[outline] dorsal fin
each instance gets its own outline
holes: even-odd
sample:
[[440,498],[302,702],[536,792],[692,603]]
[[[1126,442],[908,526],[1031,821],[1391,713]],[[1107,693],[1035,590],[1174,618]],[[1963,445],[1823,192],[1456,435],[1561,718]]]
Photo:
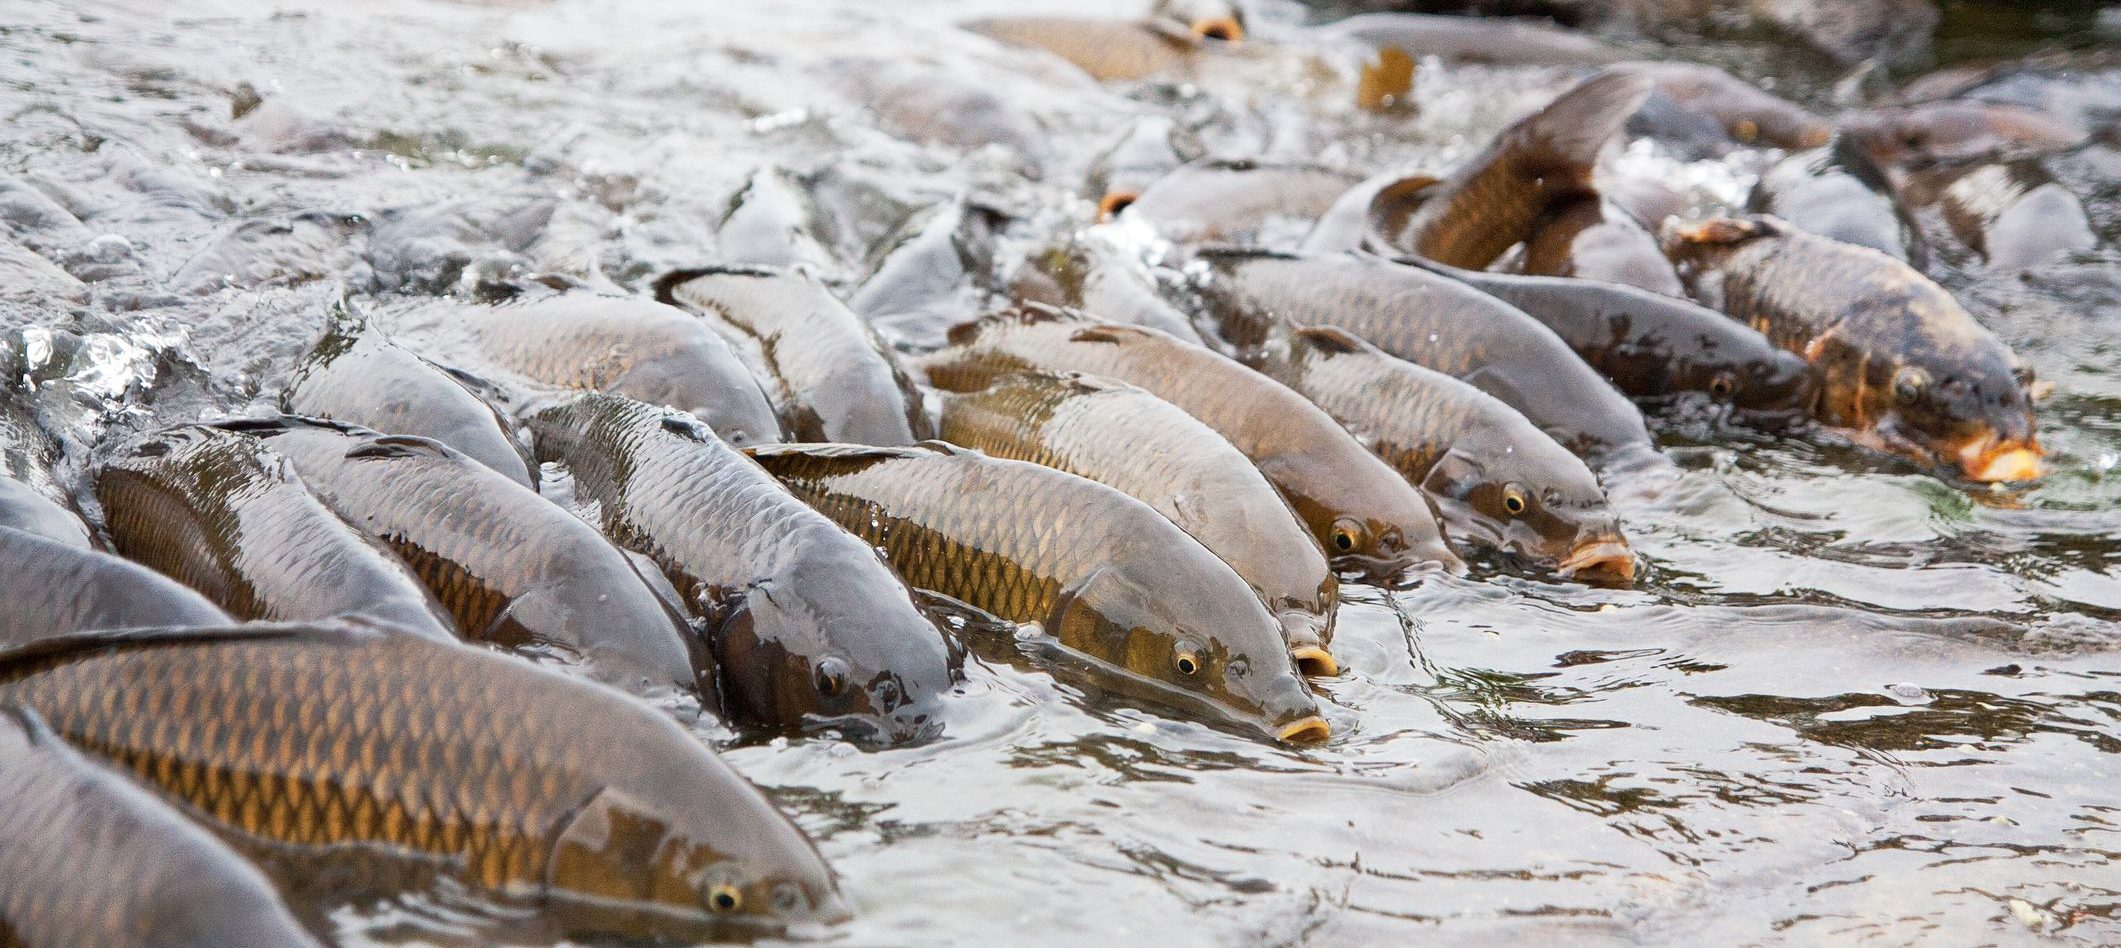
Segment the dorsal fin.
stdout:
[[1711,245],[1734,245],[1757,238],[1781,235],[1785,232],[1778,218],[1762,215],[1745,217],[1722,216],[1692,221],[1669,221],[1663,230],[1668,243]]
[[1209,246],[1200,248],[1195,251],[1195,257],[1213,262],[1238,262],[1263,259],[1278,260],[1297,260],[1299,255],[1265,248],[1241,246]]
[[731,276],[761,278],[783,276],[790,272],[782,269],[752,264],[717,264],[673,270],[657,278],[652,285],[653,296],[658,302],[677,305],[676,291],[684,284],[693,280],[710,276]]
[[781,443],[753,446],[739,449],[748,456],[758,458],[798,456],[834,459],[905,459],[963,452],[961,448],[938,441],[922,441],[910,446],[876,446],[842,443]]
[[1076,371],[1065,371],[1057,373],[1053,373],[1053,377],[1061,384],[1078,392],[1089,394],[1127,390],[1133,387],[1126,383],[1102,376]]
[[457,454],[442,443],[426,437],[406,435],[378,435],[364,440],[346,452],[345,457],[349,459],[383,459],[427,457],[447,459]]
[[210,423],[206,427],[263,438],[269,438],[282,433],[297,430],[323,430],[351,436],[363,436],[377,434],[372,429],[338,420],[291,414],[283,414],[271,417],[227,419]]
[[1293,338],[1320,351],[1336,354],[1352,354],[1364,351],[1369,346],[1365,341],[1342,328],[1333,326],[1307,326],[1295,329],[1292,334]]
[[1123,324],[1096,324],[1079,328],[1069,335],[1069,341],[1074,342],[1112,344],[1121,344],[1131,339],[1138,339],[1148,336],[1151,331],[1141,327]]
[[1507,129],[1497,140],[1497,150],[1529,162],[1526,168],[1568,175],[1587,187],[1599,152],[1643,105],[1655,85],[1649,76],[1633,71],[1609,69],[1596,74],[1556,97],[1549,104]]
[[23,732],[27,743],[33,747],[42,746],[55,737],[42,717],[32,708],[26,705],[14,703],[0,705],[0,714],[13,719]]
[[672,413],[663,415],[659,423],[665,432],[700,443],[709,443],[720,440],[707,425],[688,415]]
[[0,649],[0,677],[25,664],[93,651],[166,645],[255,640],[262,641],[314,636],[320,640],[353,642],[379,634],[373,627],[333,623],[303,624],[277,623],[252,623],[223,627],[143,628],[81,631],[37,639]]

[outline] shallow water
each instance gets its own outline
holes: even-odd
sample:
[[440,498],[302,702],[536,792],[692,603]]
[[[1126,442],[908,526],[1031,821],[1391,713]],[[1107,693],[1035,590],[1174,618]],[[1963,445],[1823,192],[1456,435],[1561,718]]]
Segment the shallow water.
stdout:
[[[2032,491],[1975,490],[1817,438],[1772,439],[1677,421],[1662,427],[1676,476],[1611,485],[1649,570],[1637,591],[1596,591],[1487,568],[1396,592],[1350,586],[1336,643],[1346,674],[1322,685],[1334,739],[1321,749],[1287,751],[1108,701],[991,645],[974,661],[942,742],[875,753],[826,739],[737,743],[728,757],[795,814],[842,873],[860,919],[827,937],[836,944],[1389,944],[1447,942],[1906,944],[2121,942],[2121,408],[2121,265],[2104,252],[2019,275],[1948,260],[1938,275],[2056,387],[2039,424],[2054,472]],[[1415,117],[1349,115],[1332,74],[1263,52],[1218,64],[1197,85],[1126,92],[944,27],[954,20],[1023,6],[998,0],[899,5],[813,0],[784,3],[267,3],[13,0],[0,25],[0,224],[63,271],[0,269],[0,329],[18,330],[3,361],[43,383],[34,407],[5,405],[0,432],[29,415],[66,444],[56,475],[70,490],[103,433],[270,408],[290,363],[317,334],[336,283],[370,297],[480,291],[535,271],[634,290],[668,268],[712,261],[727,200],[763,161],[816,177],[831,247],[851,278],[908,213],[960,196],[1003,217],[998,261],[1088,218],[1078,183],[1095,155],[1141,116],[1178,115],[1218,154],[1312,157],[1356,170],[1446,166],[1570,80],[1565,72],[1421,66]],[[929,57],[1027,110],[1048,136],[1037,182],[1007,149],[912,145],[875,128],[836,57]],[[340,936],[352,943],[516,938],[504,924],[439,896],[335,911]],[[2121,108],[2121,71],[2006,81],[1981,93],[2110,121]],[[1622,164],[1687,184],[1700,207],[1741,200],[1767,154],[1686,164],[1638,142]],[[2049,164],[2088,204],[2108,244],[2121,237],[2121,152],[2097,146]],[[229,117],[239,82],[283,110],[246,123]],[[1271,42],[1301,8],[1256,10],[1255,34]],[[1098,0],[1068,12],[1132,13],[1131,4]]]

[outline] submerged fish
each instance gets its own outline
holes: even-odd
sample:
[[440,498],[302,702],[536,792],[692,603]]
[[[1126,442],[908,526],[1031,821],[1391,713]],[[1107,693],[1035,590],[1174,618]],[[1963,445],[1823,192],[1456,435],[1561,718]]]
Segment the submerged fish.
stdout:
[[875,267],[847,303],[894,345],[930,350],[943,343],[948,328],[975,314],[984,290],[982,279],[990,272],[996,213],[959,197],[914,214],[883,242]]
[[1241,354],[1261,344],[1282,324],[1338,326],[1397,357],[1467,381],[1509,404],[1574,451],[1598,455],[1648,451],[1652,444],[1640,411],[1578,357],[1558,335],[1514,307],[1448,277],[1367,254],[1281,254],[1253,251],[1205,250],[1199,255],[1209,269],[1201,284],[1204,318],[1222,342]]
[[106,528],[116,551],[190,586],[239,619],[305,620],[358,615],[434,639],[453,639],[456,634],[434,601],[403,563],[346,524],[314,497],[285,459],[247,436],[196,424],[157,432],[125,446],[95,477],[95,492],[105,511]]
[[1766,170],[1746,203],[1748,211],[1774,215],[1805,231],[1846,243],[1869,247],[1919,268],[1926,266],[1927,254],[1919,229],[1895,197],[1893,186],[1886,175],[1850,137],[1840,136],[1821,148],[1790,155]]
[[1116,245],[1104,228],[1092,228],[1065,242],[1036,251],[1020,270],[1010,289],[1017,301],[1084,310],[1102,320],[1150,327],[1191,343],[1202,341],[1183,314],[1163,298],[1143,264]]
[[2002,103],[1948,101],[1901,108],[1873,109],[1843,119],[1838,130],[1880,165],[1892,167],[1916,167],[2029,157],[2082,145],[2088,139],[2084,131],[2046,112]]
[[1145,328],[1102,323],[1075,312],[1032,305],[954,328],[951,347],[932,355],[924,366],[932,383],[949,391],[969,391],[987,387],[996,377],[1030,371],[1075,371],[1127,381],[1188,412],[1228,440],[1281,492],[1338,569],[1359,571],[1373,580],[1389,581],[1418,563],[1436,563],[1455,570],[1463,565],[1444,543],[1426,501],[1322,411],[1297,394],[1212,351]]
[[324,337],[297,364],[281,400],[281,408],[290,413],[344,421],[386,433],[434,438],[525,487],[536,488],[536,469],[494,408],[448,371],[391,342],[344,298],[335,301]]
[[1818,387],[1807,362],[1767,340],[1760,332],[1696,303],[1634,287],[1590,280],[1502,274],[1453,268],[1411,257],[1405,263],[1450,277],[1515,307],[1555,332],[1583,359],[1630,396],[1640,399],[1661,399],[1690,392],[1701,393],[1755,421],[1808,418]]
[[1813,363],[1822,381],[1821,421],[1850,431],[1865,444],[1922,461],[1948,464],[1977,481],[2021,481],[2040,476],[2039,456],[2030,396],[2031,370],[1941,287],[1905,264],[1876,251],[1804,233],[1770,217],[1667,224],[1665,246],[1699,295],[1715,299],[1723,310]]
[[1709,117],[1738,143],[1788,149],[1814,148],[1827,142],[1834,125],[1815,113],[1713,66],[1679,61],[1617,63],[1609,72],[1640,76],[1652,82],[1656,93],[1683,109]]
[[1154,510],[1110,487],[1040,465],[996,458],[932,443],[912,448],[786,445],[755,449],[752,456],[799,496],[884,553],[908,581],[1014,622],[1039,622],[1060,646],[1161,701],[1252,727],[1283,741],[1323,741],[1329,730],[1291,661],[1274,618],[1232,569]]
[[819,232],[822,217],[809,195],[810,183],[777,165],[761,165],[730,199],[730,205],[716,231],[717,258],[731,263],[781,267],[805,267],[827,275],[837,275],[841,265]]
[[908,444],[933,434],[912,382],[873,329],[814,278],[797,272],[744,267],[720,267],[676,271],[657,280],[657,298],[695,313],[751,361],[756,374],[766,381],[787,429],[796,440],[846,442],[883,445]]
[[85,549],[93,545],[86,526],[77,515],[20,480],[0,473],[0,528],[8,528],[34,534],[68,545]]
[[1448,533],[1472,544],[1510,552],[1556,567],[1561,577],[1621,585],[1632,583],[1636,561],[1596,478],[1584,464],[1509,406],[1464,382],[1391,356],[1336,327],[1309,327],[1279,333],[1252,364],[1318,404],[1428,496],[1439,510]]
[[843,919],[848,913],[833,876],[808,839],[753,787],[663,713],[608,688],[541,669],[520,659],[350,624],[90,633],[42,641],[0,652],[0,700],[35,709],[66,742],[90,750],[188,806],[193,814],[262,858],[284,885],[332,868],[348,886],[392,890],[421,875],[449,877],[500,898],[539,907],[570,933],[640,937],[742,932],[744,924]]
[[1534,225],[1515,269],[1527,275],[1568,277],[1622,284],[1669,296],[1680,297],[1685,292],[1670,262],[1664,257],[1654,234],[1637,217],[1606,198],[1589,196],[1554,207]]
[[1274,218],[1315,219],[1327,211],[1357,180],[1349,174],[1320,167],[1212,159],[1187,163],[1150,185],[1134,200],[1120,204],[1113,212],[1119,219],[1147,221],[1162,238],[1181,243],[1233,240],[1253,235]]
[[1371,206],[1370,233],[1397,250],[1461,267],[1482,269],[1529,235],[1534,224],[1552,209],[1578,199],[1596,196],[1591,174],[1598,152],[1641,105],[1649,92],[1650,80],[1639,75],[1608,71],[1591,77],[1501,132],[1488,147],[1447,176],[1429,187],[1381,192]]
[[1537,20],[1456,16],[1395,12],[1356,15],[1319,27],[1326,34],[1348,37],[1374,49],[1393,49],[1414,60],[1432,56],[1442,60],[1510,65],[1599,65],[1623,59],[1622,51],[1578,32],[1561,29]]
[[691,417],[616,396],[592,395],[541,413],[531,420],[541,458],[565,461],[573,475],[577,499],[595,503],[607,536],[652,558],[709,626],[709,643],[720,669],[723,703],[739,722],[782,727],[838,728],[856,737],[888,742],[926,738],[939,729],[938,704],[953,685],[953,658],[937,626],[915,606],[911,593],[869,547],[787,493],[771,477]]
[[148,568],[113,555],[0,526],[0,592],[8,603],[0,612],[0,646],[82,630],[164,625],[217,625],[232,622],[226,613],[195,591]]
[[304,931],[260,872],[201,827],[125,777],[90,760],[55,736],[36,712],[16,706],[0,707],[0,818],[0,943],[24,947],[77,945],[104,948],[298,948],[320,944]]
[[689,412],[708,424],[721,438],[737,444],[780,440],[780,426],[760,385],[722,339],[686,312],[650,299],[567,294],[496,305],[442,304],[436,312],[442,322],[467,330],[488,362],[539,383],[564,388],[620,395]]
[[588,525],[556,505],[437,442],[296,418],[223,422],[219,427],[259,439],[289,462],[321,500],[352,525],[385,544],[407,563],[469,638],[512,648],[545,650],[556,646],[582,659],[605,681],[636,692],[677,687],[701,691],[711,708],[715,702],[712,661],[693,654],[693,637],[682,616],[673,613],[635,570],[630,560]]
[[1099,196],[1100,220],[1108,220],[1137,198],[1147,187],[1189,161],[1199,158],[1205,147],[1190,129],[1165,116],[1141,118],[1094,160],[1086,181],[1085,194]]
[[2060,260],[2100,245],[2082,201],[2031,159],[2009,163],[1981,165],[1962,174],[1943,189],[1940,202],[1945,221],[1955,236],[1980,255],[1991,268],[2019,269]]
[[1291,652],[1307,672],[1328,676],[1338,672],[1328,648],[1339,587],[1315,538],[1247,458],[1219,434],[1184,411],[1135,386],[1076,373],[1007,376],[978,391],[944,395],[940,435],[946,441],[995,456],[1043,464],[1111,486],[1157,510],[1233,568],[1275,614]]

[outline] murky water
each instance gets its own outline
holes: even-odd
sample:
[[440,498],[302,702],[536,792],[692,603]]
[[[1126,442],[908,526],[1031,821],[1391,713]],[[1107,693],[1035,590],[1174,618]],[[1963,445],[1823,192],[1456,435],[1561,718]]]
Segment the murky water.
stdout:
[[[1775,439],[1675,421],[1660,432],[1677,479],[1612,485],[1649,572],[1638,591],[1595,591],[1487,570],[1394,593],[1351,586],[1335,647],[1348,673],[1324,685],[1333,742],[1294,752],[1124,707],[990,647],[975,661],[943,742],[878,753],[823,739],[736,744],[728,757],[795,814],[843,874],[860,919],[832,937],[838,944],[1404,944],[1416,941],[1934,944],[2121,941],[2121,366],[2121,264],[2107,251],[2018,275],[1947,260],[1938,275],[2057,388],[2040,415],[2053,473],[2033,491],[1975,491],[1818,439]],[[1141,117],[1176,116],[1219,154],[1314,158],[1354,170],[1447,165],[1572,78],[1563,71],[1420,67],[1415,117],[1351,115],[1331,73],[1263,50],[1304,11],[1283,5],[1255,11],[1259,51],[1217,64],[1194,85],[1104,89],[1062,67],[946,28],[962,17],[1021,8],[1003,0],[916,4],[556,0],[548,4],[11,1],[0,22],[0,225],[57,267],[0,257],[0,329],[16,330],[6,361],[44,383],[34,406],[5,405],[0,432],[34,421],[65,442],[55,476],[73,490],[101,432],[270,409],[289,363],[317,334],[336,283],[377,298],[481,290],[538,271],[634,290],[667,268],[711,262],[728,199],[763,162],[809,177],[849,289],[886,236],[917,210],[962,197],[1001,220],[998,261],[1089,218],[1080,183],[1093,157]],[[1033,181],[1010,149],[913,144],[876,127],[854,57],[921,60],[1023,109],[1044,135]],[[440,897],[334,913],[346,941],[488,940],[502,930]],[[2015,75],[1980,92],[2097,124],[2121,116],[2121,70]],[[2109,243],[2121,237],[2121,150],[2099,144],[2050,161]],[[1639,142],[1623,161],[1686,184],[1703,208],[1741,199],[1767,154],[1685,164]],[[1986,56],[2008,35],[1953,3],[1946,53]],[[2072,7],[2060,30],[2083,40],[2105,21]],[[1099,0],[1069,12],[1131,14],[1132,4]],[[268,105],[232,119],[244,83]],[[1783,89],[1829,96],[1828,83],[1792,76]],[[36,466],[35,450],[5,455],[10,470]]]

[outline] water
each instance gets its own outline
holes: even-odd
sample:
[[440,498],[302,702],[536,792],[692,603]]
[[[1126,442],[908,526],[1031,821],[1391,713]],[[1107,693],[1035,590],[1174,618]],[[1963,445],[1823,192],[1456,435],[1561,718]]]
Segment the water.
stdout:
[[[1348,673],[1322,686],[1334,739],[1318,750],[1284,750],[1128,707],[988,645],[972,663],[943,742],[875,753],[830,740],[742,741],[727,756],[793,812],[843,874],[860,919],[829,937],[835,944],[1401,944],[1415,942],[1935,944],[2121,942],[2121,326],[2121,268],[2107,252],[2019,275],[1948,259],[1938,274],[2055,387],[2040,416],[2053,474],[2031,491],[1973,489],[1815,438],[1769,439],[1680,421],[1660,426],[1677,479],[1612,485],[1648,571],[1637,591],[1598,591],[1492,570],[1395,592],[1351,586],[1335,649]],[[812,177],[824,243],[857,278],[873,248],[915,210],[960,197],[1003,217],[997,261],[1084,220],[1094,197],[1076,190],[1093,157],[1142,116],[1177,115],[1220,154],[1307,155],[1354,169],[1445,167],[1566,83],[1566,73],[1421,66],[1415,117],[1349,115],[1333,73],[1259,51],[1204,72],[1198,85],[1127,94],[944,27],[1019,6],[998,0],[899,5],[813,0],[777,4],[365,2],[361,4],[14,0],[0,20],[0,217],[16,243],[60,266],[0,269],[0,329],[32,328],[0,359],[41,383],[34,405],[6,404],[0,432],[29,416],[62,440],[55,476],[73,491],[99,436],[211,415],[267,411],[339,283],[368,298],[484,291],[534,272],[632,289],[671,267],[712,261],[727,199],[762,162]],[[1009,149],[912,144],[880,131],[859,105],[862,56],[938,62],[1025,111],[1045,134],[1038,180]],[[526,937],[445,895],[333,912],[346,942],[463,941]],[[2121,107],[2121,73],[2093,71],[2011,78],[1976,93],[2109,123]],[[1683,185],[1702,208],[1740,199],[1767,154],[1687,164],[1637,142],[1620,164]],[[2099,145],[2050,162],[2110,242],[2121,236],[2121,152]],[[1943,50],[1992,53],[1972,4],[1951,4]],[[1299,7],[1255,10],[1255,35],[1285,34]],[[230,118],[245,82],[270,109]],[[1069,12],[1127,14],[1131,4],[1100,0]],[[1798,76],[1782,86],[1825,97],[1829,84]]]

